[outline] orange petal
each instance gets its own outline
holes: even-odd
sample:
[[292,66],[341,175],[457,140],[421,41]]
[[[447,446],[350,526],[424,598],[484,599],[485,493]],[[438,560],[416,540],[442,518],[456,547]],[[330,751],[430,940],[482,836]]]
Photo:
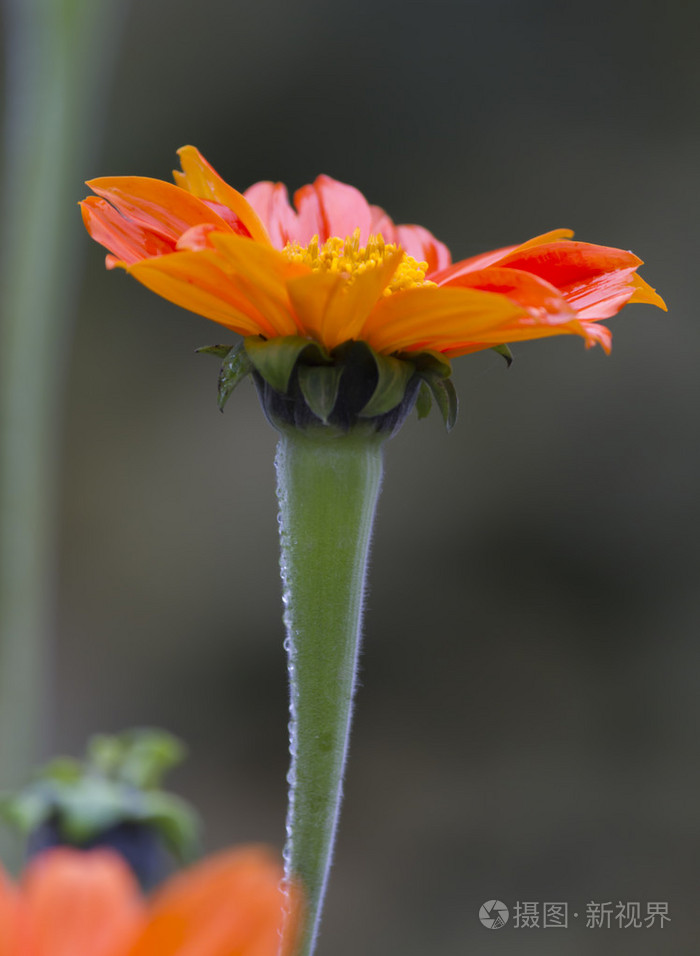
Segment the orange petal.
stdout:
[[147,926],[134,945],[128,952],[128,956],[252,956],[278,956],[286,900],[280,888],[282,870],[272,856],[262,849],[248,848],[221,853],[174,877],[156,894],[150,907]]
[[315,273],[292,280],[287,284],[288,292],[301,326],[306,333],[316,338],[330,349],[349,339],[357,338],[366,319],[391,280],[402,257],[402,251],[398,250],[391,256],[387,256],[377,268],[357,274],[352,282],[348,282],[342,275]]
[[575,285],[580,285],[593,278],[602,274],[637,268],[641,264],[641,260],[631,252],[615,248],[574,241],[559,241],[534,245],[526,244],[517,248],[503,257],[498,265],[530,272],[543,278],[562,290]]
[[450,285],[453,281],[470,272],[487,268],[500,260],[503,255],[518,247],[510,246],[461,260],[431,275],[430,279],[439,286]]
[[387,242],[392,242],[395,240],[389,237],[394,235],[395,225],[383,208],[375,205],[370,205],[371,222],[370,225],[372,234],[376,235],[381,234]]
[[143,907],[137,884],[128,867],[118,855],[106,850],[80,851],[58,847],[44,852],[29,865],[22,880],[21,929],[23,945],[16,956],[123,956],[136,933],[143,926]]
[[433,273],[448,267],[451,261],[451,255],[449,249],[441,242],[435,238],[429,230],[417,225],[397,225],[396,230],[396,241],[406,253],[420,261],[426,261],[428,264],[427,277]]
[[[114,207],[104,200],[90,196],[80,203],[83,221],[90,236],[109,250],[116,259],[126,264],[131,264],[145,258],[149,258],[173,252],[174,243],[142,227],[136,223],[124,218]],[[111,258],[108,267],[112,264]]]
[[447,246],[441,242],[428,230],[421,226],[415,225],[395,225],[389,216],[380,206],[370,206],[372,219],[371,230],[373,234],[381,234],[386,242],[400,245],[405,252],[419,261],[426,261],[428,265],[427,276],[450,265],[451,254]]
[[361,337],[380,352],[425,349],[443,351],[455,342],[465,342],[474,331],[500,327],[524,315],[524,310],[504,295],[479,290],[422,286],[383,298],[372,311],[361,332]]
[[563,288],[562,292],[582,320],[598,320],[608,318],[618,313],[630,300],[634,291],[634,270],[629,269],[597,275],[582,283]]
[[269,244],[269,237],[262,222],[246,198],[223,180],[195,147],[185,146],[178,150],[182,168],[182,172],[175,170],[173,174],[177,185],[200,199],[219,203],[231,210],[243,224],[253,239],[264,244]]
[[634,287],[634,291],[629,301],[631,303],[645,303],[654,305],[665,311],[668,310],[665,302],[647,282],[642,277],[635,273],[632,277],[632,283]]
[[441,288],[471,288],[504,294],[527,310],[530,315],[550,322],[570,320],[576,316],[575,312],[556,287],[542,279],[527,272],[496,266],[469,272],[453,280]]
[[615,314],[637,294],[641,297],[636,301],[644,301],[665,307],[663,302],[645,282],[634,274],[642,262],[634,253],[616,248],[578,242],[562,242],[558,241],[533,247],[520,247],[502,259],[500,265],[523,270],[542,277],[557,287],[574,308],[581,319],[592,320],[607,318]]
[[339,343],[326,333],[328,323],[326,317],[330,302],[347,292],[347,282],[339,274],[312,272],[311,274],[290,280],[287,284],[288,295],[295,313],[300,332],[310,336],[321,342],[328,348],[332,348]]
[[209,238],[211,232],[216,231],[216,227],[208,223],[204,223],[192,227],[180,236],[175,247],[176,251],[200,251],[215,248]]
[[310,273],[309,267],[292,262],[269,245],[263,245],[235,236],[216,233],[210,237],[234,284],[266,319],[279,337],[298,333],[298,326],[293,314],[286,287],[286,281]]
[[584,328],[587,348],[599,343],[607,354],[610,354],[612,347],[612,335],[609,329],[605,326],[596,322],[589,322],[583,321],[582,324]]
[[221,324],[242,335],[262,334],[269,338],[278,334],[268,320],[242,293],[239,284],[226,272],[226,264],[217,252],[204,250],[197,252],[178,252],[171,255],[143,261],[130,266],[127,271],[140,282],[152,291],[173,303]]
[[206,204],[186,191],[164,181],[143,177],[107,177],[88,181],[87,185],[99,196],[109,201],[124,217],[144,229],[174,244],[181,235],[193,226],[209,222],[222,231],[230,231],[229,225]]
[[443,285],[460,276],[469,272],[498,264],[508,255],[517,251],[550,242],[564,240],[572,238],[574,234],[572,230],[566,229],[557,229],[535,237],[519,245],[505,247],[460,261],[447,268],[443,268],[437,273],[429,277],[438,284]]
[[450,357],[455,357],[477,350],[474,346],[490,347],[496,345],[532,340],[563,334],[572,334],[581,336],[589,347],[595,344],[601,344],[606,352],[610,351],[611,336],[608,329],[595,323],[573,320],[556,324],[528,324],[528,320],[520,320],[522,324],[508,325],[481,330],[472,334],[471,329],[461,343],[455,342],[445,352]]
[[0,865],[0,956],[16,956],[20,952],[18,939],[19,899],[17,891]]
[[273,246],[278,249],[283,249],[287,242],[292,241],[297,232],[296,224],[297,216],[289,202],[287,189],[284,184],[263,181],[254,184],[245,191],[244,195],[246,199],[255,210],[265,225]]
[[574,235],[574,231],[566,228],[560,228],[534,237],[516,247],[516,249],[525,249],[544,244],[563,240],[572,239]]
[[352,235],[356,229],[360,228],[360,241],[363,245],[369,239],[372,216],[369,205],[361,192],[353,186],[337,181],[326,175],[319,175],[313,184],[304,186],[295,193],[294,202],[298,211],[297,232],[294,238],[304,245],[308,244],[314,235],[318,235],[321,243],[332,237],[345,238]]

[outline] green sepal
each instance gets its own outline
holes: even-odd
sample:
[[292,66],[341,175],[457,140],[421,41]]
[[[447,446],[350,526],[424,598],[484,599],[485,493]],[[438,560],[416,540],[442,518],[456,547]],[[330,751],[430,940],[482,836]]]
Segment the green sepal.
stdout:
[[430,389],[442,416],[448,433],[453,428],[457,418],[458,410],[458,401],[457,394],[451,379],[447,378],[442,379],[432,375],[424,375],[424,381]]
[[427,350],[416,353],[400,353],[399,357],[411,363],[416,370],[423,377],[427,377],[431,375],[441,379],[449,378],[452,370],[449,360],[439,353]]
[[231,394],[241,381],[251,373],[253,366],[248,356],[243,341],[229,350],[225,357],[220,370],[218,382],[218,407],[222,411]]
[[214,345],[197,348],[195,351],[196,354],[211,354],[224,359],[234,347],[233,345],[216,344]]
[[416,409],[419,419],[425,418],[429,413],[432,405],[431,397],[434,398],[445,423],[447,431],[451,430],[456,421],[458,406],[456,391],[450,377],[452,371],[450,361],[440,353],[426,350],[418,353],[402,353],[400,357],[411,363],[422,380],[416,403]]
[[315,415],[325,423],[328,424],[328,417],[332,412],[337,399],[341,376],[344,370],[342,366],[328,365],[302,365],[298,369],[298,380],[301,392],[308,406]]
[[425,380],[421,380],[416,402],[416,408],[418,419],[420,420],[428,416],[432,407],[432,403],[431,390]]
[[331,361],[327,352],[320,344],[299,336],[288,336],[266,340],[257,336],[252,336],[245,339],[243,344],[248,357],[255,369],[269,385],[283,394],[287,393],[293,370],[302,353],[314,364],[325,364]]
[[514,361],[514,357],[508,345],[504,344],[494,346],[491,350],[502,356],[505,360],[509,368]]
[[414,373],[414,368],[412,364],[397,358],[373,352],[373,356],[378,374],[377,383],[373,393],[369,400],[361,410],[358,416],[369,418],[384,414],[396,407],[403,400],[408,384]]
[[331,352],[331,358],[335,363],[340,362],[342,365],[358,367],[362,367],[365,372],[371,374],[376,367],[375,358],[376,354],[369,344],[362,340],[349,339],[335,347]]

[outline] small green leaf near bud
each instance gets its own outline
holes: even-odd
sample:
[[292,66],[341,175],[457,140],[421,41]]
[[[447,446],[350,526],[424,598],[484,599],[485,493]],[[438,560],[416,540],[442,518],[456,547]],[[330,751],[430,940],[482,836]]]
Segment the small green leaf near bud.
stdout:
[[216,344],[214,345],[197,348],[195,351],[196,354],[211,354],[220,358],[225,358],[235,346],[220,344]]
[[166,731],[143,728],[122,733],[118,736],[98,735],[92,737],[88,744],[88,762],[106,776],[111,776],[139,789],[152,789],[157,787],[166,773],[185,759],[186,749],[180,740]]
[[195,856],[198,850],[200,825],[198,817],[185,801],[172,794],[159,791],[150,791],[144,795],[142,820],[150,825],[159,833],[167,847],[180,863],[190,862]]
[[426,377],[429,375],[441,379],[449,378],[452,370],[449,360],[441,354],[430,350],[419,352],[409,352],[399,353],[399,357],[411,363],[417,371]]
[[513,364],[514,358],[512,353],[508,345],[504,344],[500,345],[494,346],[491,350],[502,356],[505,360],[509,368]]
[[80,761],[70,757],[56,757],[49,761],[40,771],[39,779],[60,785],[62,784],[71,785],[80,779],[83,773],[83,767]]
[[229,350],[225,357],[220,370],[218,382],[218,407],[222,411],[231,394],[240,383],[252,370],[252,365],[245,349],[245,344],[242,342]]
[[374,352],[373,354],[378,374],[377,384],[371,397],[359,413],[360,417],[367,418],[384,414],[399,405],[403,399],[409,382],[414,373],[413,365],[400,359]]
[[315,415],[325,423],[329,422],[328,417],[332,412],[337,399],[341,376],[343,372],[343,366],[299,365],[298,370],[298,380],[301,391],[308,406]]
[[84,844],[98,834],[106,831],[129,817],[128,802],[136,804],[138,795],[125,795],[122,784],[99,777],[86,776],[75,786],[67,786],[56,790],[54,794],[55,813],[58,817],[57,825],[62,836],[75,845]]
[[288,336],[267,340],[253,336],[245,339],[243,344],[247,355],[254,368],[273,388],[283,394],[287,392],[294,367],[304,352],[306,358],[313,364],[325,364],[330,362],[327,352],[320,344],[299,336]]
[[423,379],[420,385],[418,395],[416,401],[416,408],[418,419],[420,420],[428,416],[431,410],[432,402],[431,392],[429,387]]
[[14,795],[3,795],[0,799],[0,817],[21,835],[26,837],[40,827],[50,816],[51,808],[42,794],[35,791],[28,790]]
[[430,389],[443,418],[447,432],[453,428],[457,418],[458,408],[458,401],[456,391],[450,378],[440,379],[433,375],[425,375],[424,380]]

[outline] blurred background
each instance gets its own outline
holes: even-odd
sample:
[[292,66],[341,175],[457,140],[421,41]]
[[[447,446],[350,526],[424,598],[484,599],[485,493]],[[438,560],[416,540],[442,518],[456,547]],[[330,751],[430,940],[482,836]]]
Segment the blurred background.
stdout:
[[[692,287],[696,266],[700,7],[677,0],[564,4],[550,0],[438,0],[431,4],[360,0],[351,6],[277,0],[141,0],[126,17],[115,80],[101,107],[105,131],[98,158],[75,173],[75,203],[91,176],[130,174],[169,178],[178,146],[195,143],[226,180],[241,189],[263,178],[299,187],[322,172],[352,183],[399,222],[423,223],[461,258],[565,225],[584,240],[631,249],[648,262],[642,273],[666,298],[671,314],[637,305],[613,320],[613,356],[564,337],[519,345],[511,370],[490,351],[454,363],[461,408],[457,428],[447,437],[436,414],[419,424],[413,417],[387,448],[386,475],[375,535],[361,677],[341,828],[319,951],[335,956],[696,953],[698,936],[700,663],[698,578],[700,346]],[[192,756],[172,782],[205,816],[208,849],[242,841],[284,842],[287,719],[273,465],[275,438],[246,383],[220,415],[216,407],[217,361],[193,349],[226,340],[225,330],[156,298],[122,274],[104,272],[102,249],[83,235],[84,276],[65,401],[55,682],[47,750],[78,753],[89,734],[142,724],[166,726],[187,741]],[[516,901],[569,901],[569,930],[483,929],[477,916],[480,903],[497,897],[513,909]],[[671,921],[665,929],[593,930],[582,925],[588,901],[668,901]]]

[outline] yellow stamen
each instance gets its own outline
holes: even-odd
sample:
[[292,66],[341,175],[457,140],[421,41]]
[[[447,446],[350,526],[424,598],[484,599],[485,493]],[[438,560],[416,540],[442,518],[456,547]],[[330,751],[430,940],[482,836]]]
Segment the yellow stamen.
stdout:
[[[288,242],[282,251],[291,261],[309,266],[315,271],[340,274],[351,282],[357,275],[380,266],[386,257],[396,252],[397,248],[396,244],[386,243],[381,234],[371,235],[366,246],[360,246],[360,231],[358,227],[353,235],[345,238],[333,237],[319,246],[319,236],[315,235],[307,247],[297,242]],[[389,284],[382,293],[386,296],[396,292],[424,285],[435,285],[424,277],[429,265],[424,261],[419,261],[404,252],[401,260]]]

